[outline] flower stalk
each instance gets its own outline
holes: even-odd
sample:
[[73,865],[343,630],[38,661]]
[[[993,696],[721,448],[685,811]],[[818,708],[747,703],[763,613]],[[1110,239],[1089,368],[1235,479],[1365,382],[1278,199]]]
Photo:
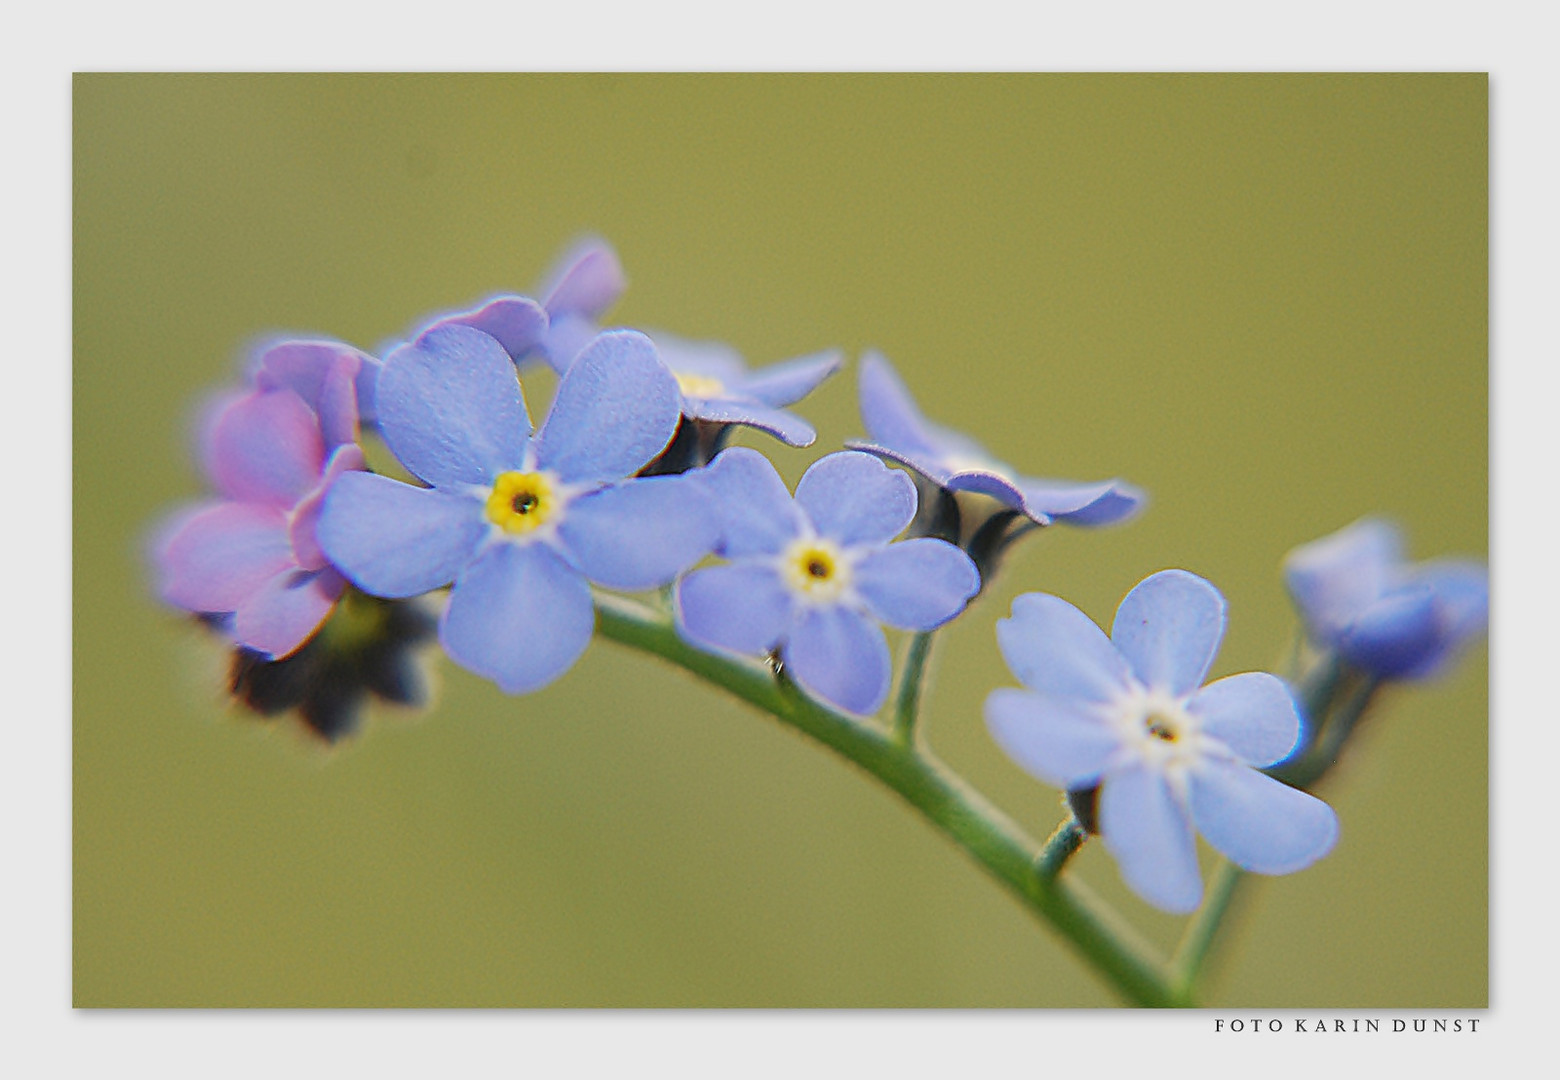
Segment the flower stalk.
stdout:
[[892,789],[996,879],[1035,916],[1050,925],[1128,1001],[1140,1006],[1163,1007],[1189,1003],[1173,990],[1162,963],[1132,929],[1082,884],[1069,878],[1043,875],[1039,870],[1044,850],[1018,826],[922,748],[903,741],[881,726],[840,713],[812,701],[760,663],[701,651],[682,639],[669,619],[634,601],[598,593],[596,630],[602,637],[656,655],[752,704],[845,757]]
[[893,713],[893,735],[896,741],[905,746],[913,745],[927,660],[930,653],[934,631],[915,633],[908,647]]

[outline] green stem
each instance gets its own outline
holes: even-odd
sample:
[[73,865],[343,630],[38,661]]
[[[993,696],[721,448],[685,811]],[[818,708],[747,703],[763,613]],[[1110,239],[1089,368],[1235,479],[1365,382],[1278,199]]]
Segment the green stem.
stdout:
[[703,652],[682,640],[669,620],[642,605],[617,597],[597,596],[597,630],[603,637],[661,657],[728,691],[836,751],[888,786],[972,857],[1032,913],[1054,927],[1075,950],[1098,969],[1129,1002],[1158,1007],[1187,1003],[1172,992],[1158,961],[1130,929],[1081,883],[1062,878],[1045,879],[1035,870],[1040,848],[1012,821],[927,752],[898,741],[890,732],[812,701],[759,663]]
[[1043,880],[1049,881],[1055,878],[1086,840],[1087,834],[1075,818],[1068,817],[1046,841],[1036,862],[1036,870]]
[[1171,986],[1173,994],[1185,1004],[1190,1004],[1211,953],[1216,936],[1228,912],[1241,881],[1247,876],[1235,864],[1222,859],[1216,867],[1207,888],[1203,905],[1187,928],[1171,962]]
[[911,639],[904,663],[893,714],[892,730],[895,741],[904,746],[909,746],[913,743],[924,677],[925,665],[930,652],[934,631],[915,633]]

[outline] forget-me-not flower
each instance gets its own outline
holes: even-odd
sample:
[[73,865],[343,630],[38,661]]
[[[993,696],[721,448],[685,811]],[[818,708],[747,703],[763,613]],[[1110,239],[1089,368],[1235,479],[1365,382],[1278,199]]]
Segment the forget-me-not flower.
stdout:
[[1349,665],[1384,679],[1418,679],[1439,673],[1464,646],[1482,634],[1487,626],[1489,593],[1487,567],[1471,560],[1442,559],[1411,565],[1403,561],[1401,533],[1390,522],[1367,518],[1292,551],[1283,563],[1286,582],[1312,639],[1334,649]]
[[847,445],[897,462],[916,471],[933,485],[950,492],[968,492],[986,495],[1042,526],[1058,521],[1074,525],[1095,526],[1117,523],[1137,513],[1145,499],[1139,490],[1119,480],[1085,483],[1040,479],[1023,475],[990,455],[983,447],[970,438],[927,420],[889,362],[880,354],[871,351],[863,356],[860,367],[860,408],[868,439],[847,441]]
[[333,561],[364,591],[381,597],[408,597],[454,583],[439,629],[440,644],[455,661],[515,693],[536,689],[561,676],[587,647],[595,626],[590,581],[611,589],[640,590],[663,585],[714,547],[718,526],[702,487],[683,477],[627,479],[663,449],[677,425],[679,394],[648,338],[632,331],[611,331],[593,339],[560,382],[547,419],[534,437],[512,360],[491,336],[465,326],[437,327],[387,357],[377,387],[380,427],[390,451],[427,489],[366,472],[342,478],[327,500],[318,535]]
[[218,621],[237,644],[272,658],[290,655],[314,633],[331,611],[346,585],[317,543],[316,527],[324,494],[339,475],[366,467],[358,439],[357,387],[362,353],[331,343],[280,343],[265,352],[254,374],[255,386],[216,407],[202,438],[201,461],[221,496],[183,514],[167,527],[155,555],[164,600],[192,612],[226,616]]
[[880,708],[889,687],[891,660],[881,623],[917,631],[931,630],[959,614],[980,583],[975,568],[963,551],[943,541],[923,538],[891,543],[916,513],[916,494],[908,477],[868,455],[849,451],[831,454],[812,464],[798,484],[794,500],[769,460],[751,449],[732,447],[698,475],[713,494],[723,523],[720,551],[730,562],[693,571],[678,583],[675,598],[679,627],[687,637],[702,646],[755,655],[777,652],[787,673],[811,695],[851,713],[868,714]]
[[1079,609],[1055,596],[1033,593],[1015,599],[1012,616],[997,623],[998,641],[1007,664],[1026,689],[999,688],[986,699],[986,721],[999,744],[1023,769],[1045,782],[1072,792],[1098,787],[1098,830],[1129,886],[1150,903],[1172,912],[1192,912],[1202,897],[1194,833],[1242,868],[1262,874],[1287,874],[1309,865],[1332,849],[1339,831],[1336,816],[1326,804],[1257,771],[1284,759],[1298,743],[1301,719],[1285,683],[1268,673],[1243,673],[1201,685],[1224,636],[1225,599],[1209,582],[1183,570],[1166,570],[1144,579],[1118,607],[1110,639]]

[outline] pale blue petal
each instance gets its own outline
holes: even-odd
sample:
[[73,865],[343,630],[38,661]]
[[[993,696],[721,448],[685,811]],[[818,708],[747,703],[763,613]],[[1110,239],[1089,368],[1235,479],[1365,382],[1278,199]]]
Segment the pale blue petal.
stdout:
[[747,378],[747,369],[740,352],[723,342],[691,340],[657,330],[647,332],[653,341],[662,360],[675,375],[690,375],[716,380],[728,389]]
[[1024,508],[1030,517],[1044,518],[1079,526],[1100,526],[1118,523],[1131,517],[1141,510],[1147,500],[1140,490],[1116,479],[1097,483],[1078,483],[1020,477],[1018,485],[1023,497]]
[[1101,839],[1117,862],[1126,883],[1146,901],[1164,910],[1184,915],[1198,908],[1202,894],[1194,834],[1187,809],[1177,800],[1162,774],[1139,766],[1109,773],[1102,784],[1099,800]]
[[349,472],[339,477],[328,493],[314,534],[328,558],[364,591],[373,595],[396,598],[414,596],[449,583],[469,560],[490,530],[481,501],[476,497],[414,487],[375,473]]
[[675,381],[658,357],[650,339],[635,331],[609,331],[598,336],[578,357],[561,380],[548,417],[535,441],[538,466],[555,472],[568,483],[600,483],[621,479],[636,472],[663,450],[675,432],[680,416],[681,398]]
[[861,415],[871,441],[884,447],[907,455],[938,457],[928,426],[905,385],[885,357],[874,351],[868,351],[861,359],[859,371],[859,394]]
[[1006,477],[1017,477],[1017,470],[996,458],[980,443],[964,433],[928,420],[924,424],[924,432],[928,442],[952,469],[982,471]]
[[900,533],[913,519],[918,502],[914,484],[906,474],[889,468],[872,455],[851,450],[830,454],[811,465],[798,484],[795,498],[820,534],[847,546],[887,543]]
[[281,508],[262,504],[226,502],[205,507],[183,519],[173,530],[157,553],[161,595],[168,603],[193,612],[226,612],[234,609],[273,576],[296,566],[289,540],[286,515]]
[[951,472],[942,486],[951,491],[963,491],[990,496],[1009,508],[1026,512],[1041,524],[1050,524],[1050,519],[1041,511],[1028,512],[1022,492],[1015,482],[999,472],[982,468]]
[[444,317],[429,326],[424,335],[449,325],[465,326],[487,334],[496,340],[513,361],[518,362],[543,342],[548,330],[548,316],[540,305],[530,298],[517,295],[503,295],[492,298],[473,310]]
[[731,398],[702,398],[685,396],[682,407],[683,413],[693,419],[729,424],[739,424],[762,430],[794,448],[808,446],[816,439],[816,430],[807,422],[794,414],[750,400]]
[[1410,573],[1410,583],[1428,586],[1434,592],[1440,634],[1437,646],[1418,663],[1404,673],[1403,678],[1423,678],[1437,674],[1470,642],[1487,632],[1489,592],[1488,570],[1484,564],[1463,560],[1438,560],[1422,564]]
[[1023,690],[999,687],[986,698],[985,715],[989,730],[999,745],[1020,767],[1047,784],[1066,790],[1089,787],[1097,782],[1120,743],[1108,725],[1091,716],[1079,703]]
[[1301,721],[1293,697],[1284,682],[1271,674],[1251,672],[1230,676],[1213,682],[1195,693],[1187,703],[1188,711],[1200,719],[1203,730],[1218,739],[1249,764],[1264,768],[1284,759],[1293,751],[1300,735]]
[[892,661],[882,628],[853,610],[838,606],[805,609],[781,652],[788,672],[808,693],[847,712],[866,715],[877,711],[887,695]]
[[280,659],[294,652],[311,637],[330,613],[345,587],[344,579],[331,568],[315,572],[292,570],[276,575],[238,606],[230,627],[236,643],[267,654],[273,659]]
[[765,554],[778,554],[801,533],[806,521],[772,464],[759,452],[743,447],[734,447],[721,452],[709,467],[694,473],[711,493],[722,531],[720,553],[732,558]]
[[361,366],[354,381],[355,394],[360,423],[378,425],[377,399],[377,389],[378,379],[383,367],[383,362],[377,358],[365,355]]
[[424,334],[417,342],[397,349],[386,360],[376,386],[379,426],[390,449],[411,473],[434,486],[489,486],[499,473],[522,466],[531,427],[513,364],[498,342],[488,335],[465,326],[448,325]]
[[1433,590],[1443,623],[1444,632],[1451,642],[1459,644],[1467,639],[1483,634],[1487,628],[1489,597],[1488,568],[1483,564],[1469,560],[1433,560],[1419,565],[1410,573],[1410,584],[1425,584]]
[[[868,453],[885,460],[901,464],[925,477],[937,486],[948,486],[953,472],[928,450],[908,453],[869,441],[857,439],[847,439],[844,443],[846,449]],[[1018,497],[1016,489],[1012,489],[1015,507]]]
[[590,342],[600,333],[600,327],[592,320],[583,316],[571,314],[553,315],[541,348],[542,354],[554,371],[561,375],[567,372],[573,362]]
[[881,621],[898,628],[920,631],[931,630],[958,615],[980,586],[979,575],[972,561],[960,548],[939,539],[918,538],[889,545],[866,556],[856,567],[851,583]]
[[1200,686],[1219,648],[1225,630],[1226,604],[1218,590],[1204,579],[1183,570],[1164,570],[1143,580],[1121,601],[1110,635],[1142,684],[1183,696]]
[[438,632],[445,651],[460,665],[495,682],[509,694],[537,690],[564,674],[587,648],[594,630],[594,605],[585,578],[544,543],[519,544],[496,542],[466,568],[455,583]]
[[1014,599],[1012,617],[997,621],[996,633],[1003,656],[1015,676],[1029,688],[1060,699],[1077,698],[1094,702],[1105,702],[1118,698],[1132,687],[1132,674],[1126,659],[1091,619],[1072,604],[1049,594],[1027,593]]
[[1209,759],[1191,773],[1190,806],[1198,829],[1212,846],[1245,870],[1265,874],[1283,874],[1301,870],[1329,852],[1338,838],[1338,819],[1329,806],[1312,796],[1238,763]]
[[1338,635],[1335,643],[1340,655],[1356,667],[1384,678],[1399,677],[1440,656],[1443,636],[1434,593],[1427,584],[1392,590],[1366,607],[1363,612]]
[[766,366],[743,378],[734,388],[761,402],[777,408],[793,404],[808,395],[825,380],[837,372],[843,364],[843,354],[837,350],[829,350]]
[[566,508],[558,528],[563,548],[589,580],[611,589],[640,590],[662,586],[711,551],[719,538],[719,526],[706,488],[680,475],[630,480],[575,499]]
[[676,608],[679,629],[688,639],[704,647],[760,656],[775,648],[793,621],[794,606],[790,593],[771,564],[742,561],[695,570],[676,584]]
[[1311,632],[1325,643],[1334,643],[1337,636],[1393,584],[1403,554],[1400,530],[1387,521],[1366,518],[1330,535],[1295,549],[1284,560],[1284,576],[1290,593]]
[[614,249],[602,239],[587,237],[572,245],[559,259],[538,292],[544,299],[544,306],[550,315],[579,314],[594,319],[611,306],[626,288],[627,281]]

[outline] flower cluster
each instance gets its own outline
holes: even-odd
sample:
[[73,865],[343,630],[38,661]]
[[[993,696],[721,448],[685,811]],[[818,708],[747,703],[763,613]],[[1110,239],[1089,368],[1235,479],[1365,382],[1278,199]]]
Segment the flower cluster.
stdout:
[[[762,452],[727,444],[741,427],[795,449],[817,441],[814,426],[790,410],[844,366],[841,352],[823,349],[752,371],[730,346],[601,324],[627,283],[615,252],[594,238],[572,248],[532,297],[507,293],[426,320],[375,357],[336,341],[283,341],[266,348],[206,424],[200,458],[218,494],[169,523],[154,554],[162,598],[224,632],[235,649],[232,690],[262,714],[294,709],[327,739],[351,731],[366,698],[413,704],[426,697],[413,652],[434,632],[445,655],[509,693],[535,692],[565,675],[594,640],[602,592],[660,592],[646,602],[691,647],[762,676],[761,661],[843,723],[874,726],[894,676],[887,627],[916,634],[914,680],[932,632],[965,612],[1018,538],[1051,525],[1094,527],[1126,522],[1144,507],[1144,493],[1119,479],[1085,483],[1033,478],[999,461],[973,440],[925,418],[886,358],[868,352],[858,368],[864,438],[814,461],[792,493]],[[1034,777],[1065,790],[1141,897],[1170,911],[1191,911],[1201,899],[1195,835],[1247,870],[1280,875],[1311,864],[1335,844],[1338,820],[1324,803],[1265,774],[1297,746],[1303,721],[1284,681],[1253,672],[1202,684],[1225,631],[1225,601],[1204,579],[1176,569],[1149,576],[1123,599],[1110,637],[1059,597],[1026,593],[996,629],[1001,652],[1024,689],[996,689],[985,704],[988,724],[999,745]],[[1488,593],[1481,570],[1462,563],[1402,568],[1391,530],[1368,522],[1292,555],[1287,578],[1312,638],[1362,670],[1405,679],[1437,671],[1483,624]],[[523,379],[543,365],[558,377],[540,427],[533,427]],[[369,469],[364,433],[382,441],[400,475]],[[904,715],[893,729],[904,754],[918,754]]]

